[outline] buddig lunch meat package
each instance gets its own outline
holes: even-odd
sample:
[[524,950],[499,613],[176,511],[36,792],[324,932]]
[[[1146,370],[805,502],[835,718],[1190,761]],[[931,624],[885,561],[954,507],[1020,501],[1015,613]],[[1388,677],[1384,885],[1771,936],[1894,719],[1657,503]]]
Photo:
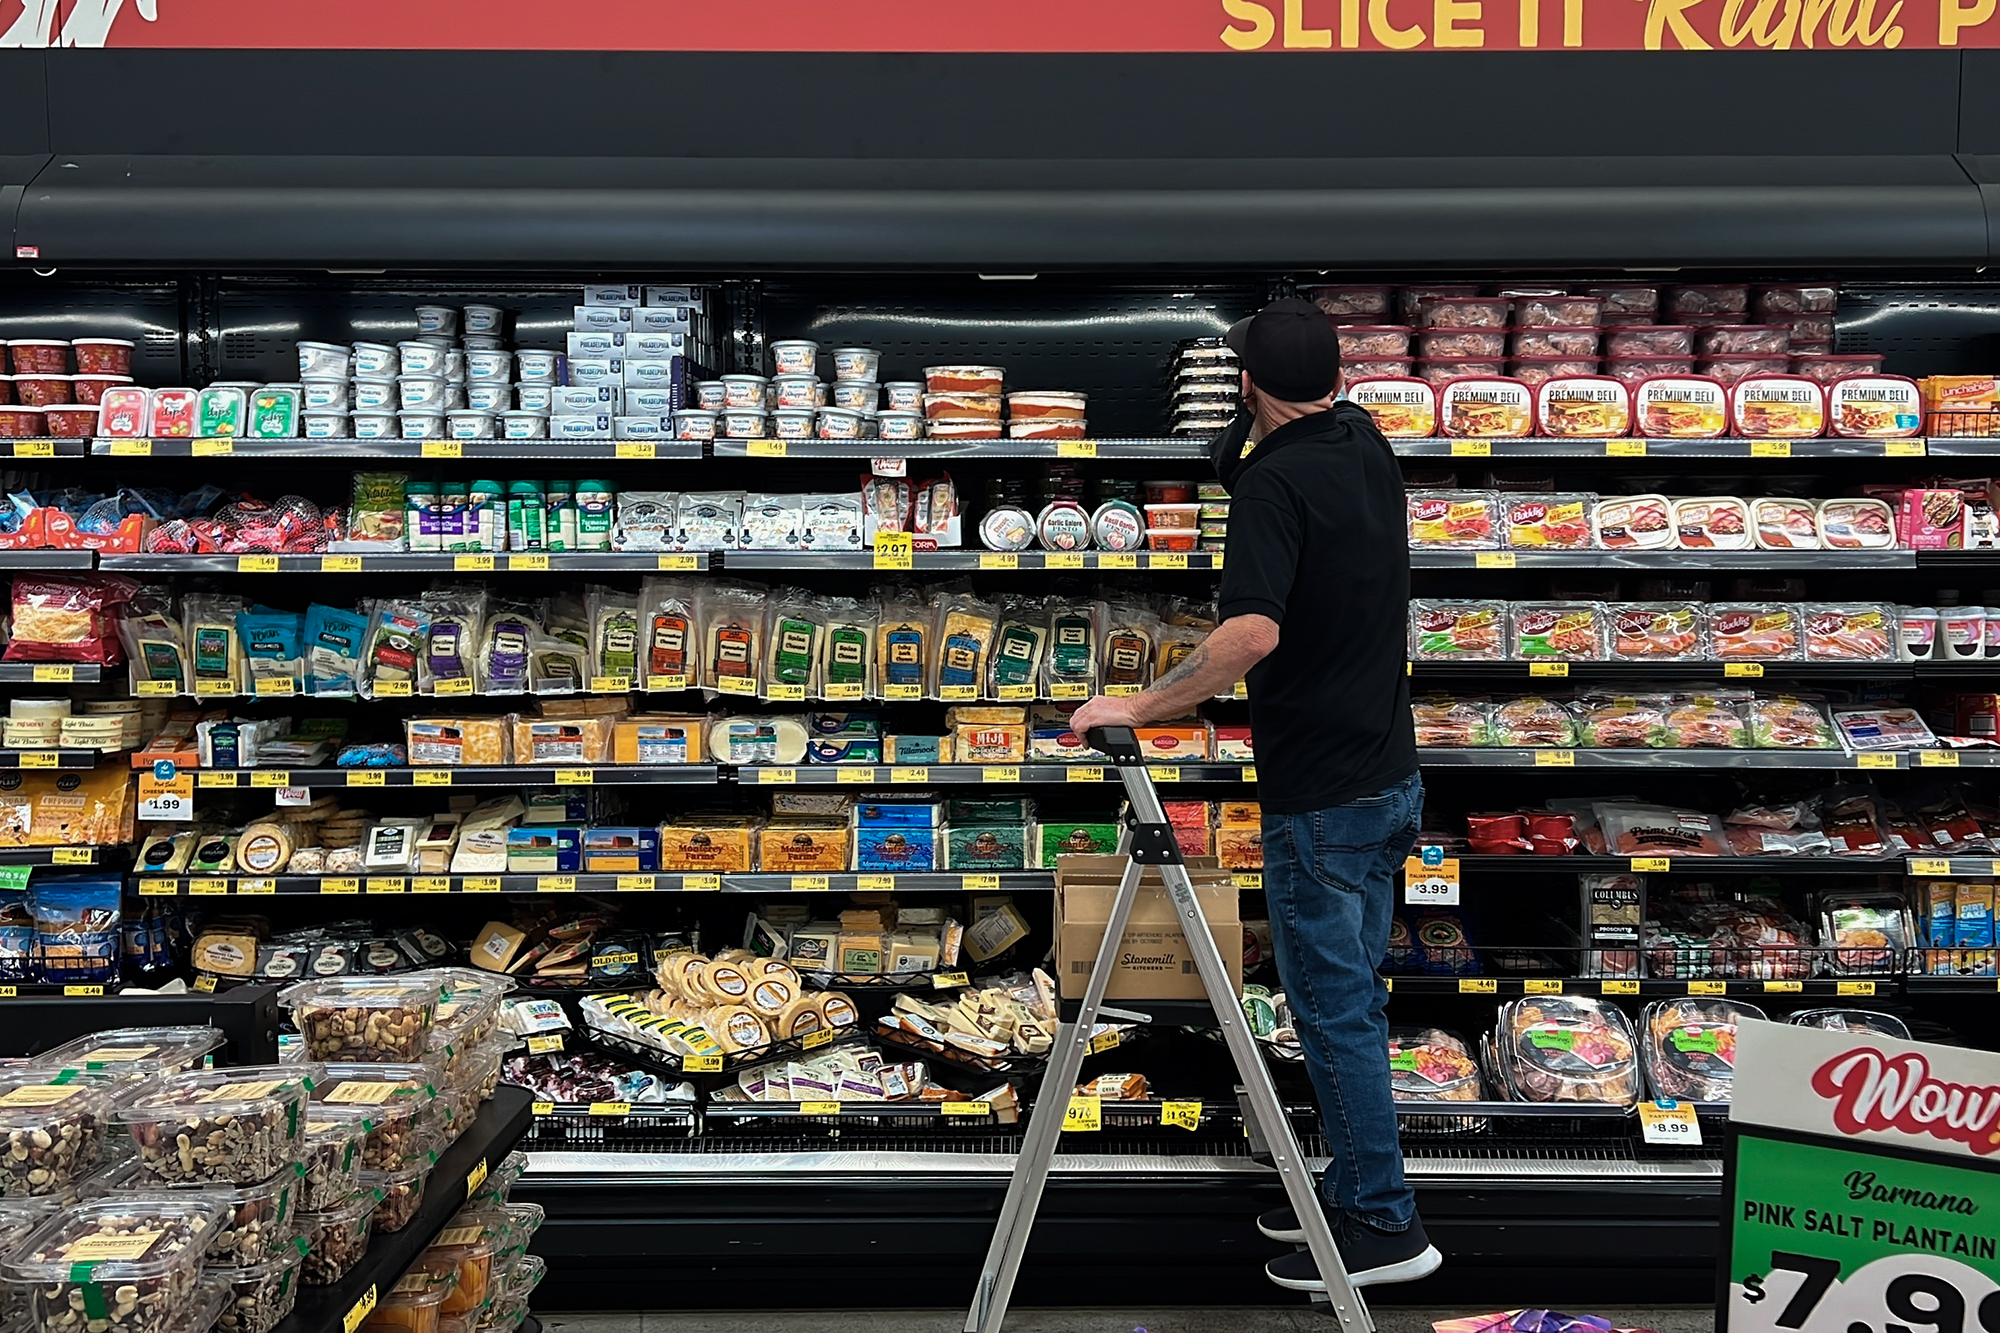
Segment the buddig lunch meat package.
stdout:
[[1502,505],[1496,492],[1475,490],[1410,491],[1407,498],[1408,536],[1411,547],[1442,547],[1466,549],[1494,549],[1502,545]]

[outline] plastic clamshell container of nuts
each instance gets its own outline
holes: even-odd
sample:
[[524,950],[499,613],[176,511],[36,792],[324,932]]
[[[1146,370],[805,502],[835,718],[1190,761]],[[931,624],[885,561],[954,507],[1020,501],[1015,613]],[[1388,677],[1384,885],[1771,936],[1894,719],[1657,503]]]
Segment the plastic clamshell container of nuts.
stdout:
[[338,1281],[357,1264],[367,1249],[372,1231],[372,1215],[379,1200],[374,1191],[363,1189],[333,1208],[319,1212],[303,1212],[298,1215],[299,1234],[307,1241],[308,1249],[301,1278],[308,1285],[328,1285]]
[[365,1170],[392,1170],[404,1166],[416,1152],[430,1119],[427,1113],[443,1088],[443,1072],[434,1062],[411,1063],[357,1063],[326,1066],[324,1078],[314,1080],[311,1114],[316,1119],[329,1111],[357,1109],[371,1125],[362,1146],[361,1167]]
[[427,1147],[401,1168],[390,1171],[363,1171],[359,1182],[363,1191],[371,1191],[381,1196],[374,1215],[374,1230],[384,1233],[398,1232],[413,1219],[421,1205],[427,1180],[436,1162],[436,1153]]
[[225,1206],[192,1192],[183,1197],[101,1200],[69,1207],[35,1230],[0,1265],[0,1279],[31,1286],[34,1317],[43,1333],[169,1333],[179,1313],[194,1300],[205,1254],[221,1220]]
[[[209,1268],[254,1267],[279,1258],[294,1235],[294,1219],[299,1208],[300,1176],[296,1169],[283,1169],[262,1183],[238,1186],[209,1185],[181,1188],[193,1197],[212,1199],[225,1208],[218,1235],[214,1239],[204,1261]],[[107,1173],[100,1173],[99,1181],[112,1196],[157,1193],[162,1187],[140,1168],[137,1159],[129,1159]]]
[[120,1107],[116,1114],[137,1144],[141,1169],[164,1184],[226,1183],[247,1184],[265,1180],[298,1158],[304,1144],[307,1091],[318,1070],[308,1063],[198,1071],[172,1076]]
[[275,1260],[253,1267],[219,1271],[213,1276],[225,1285],[228,1295],[215,1324],[216,1333],[267,1333],[292,1312],[297,1298],[301,1265],[309,1247],[303,1237],[294,1236]]
[[419,1266],[434,1272],[456,1272],[457,1284],[444,1304],[442,1314],[454,1315],[478,1309],[490,1295],[494,1256],[504,1245],[511,1222],[502,1211],[463,1211],[450,1221],[418,1261]]
[[0,1196],[37,1196],[63,1193],[70,1184],[95,1170],[102,1157],[107,1124],[116,1110],[114,1091],[104,1079],[66,1078],[59,1072],[35,1069],[0,1073]]
[[221,1030],[204,1026],[175,1027],[138,1027],[109,1030],[81,1037],[33,1057],[29,1064],[38,1069],[60,1070],[65,1068],[104,1073],[123,1081],[185,1072],[201,1062],[202,1058],[225,1044]]
[[339,1108],[308,1108],[304,1152],[300,1165],[300,1191],[297,1206],[304,1211],[323,1211],[348,1199],[358,1187],[363,1141],[371,1125],[364,1110]]
[[504,1204],[499,1210],[509,1218],[509,1234],[499,1253],[500,1261],[510,1262],[525,1251],[546,1219],[546,1209],[541,1205],[533,1203]]
[[504,1043],[496,1040],[472,1048],[455,1067],[450,1078],[450,1085],[464,1089],[475,1102],[490,1099],[499,1083],[505,1055]]
[[[58,1199],[49,1196],[0,1198],[0,1259],[14,1252],[21,1241],[51,1217],[62,1205]],[[0,1281],[0,1328],[18,1329],[29,1316],[29,1294],[24,1287]],[[489,1174],[489,1188],[493,1178]]]
[[304,1040],[307,1060],[331,1062],[403,1061],[417,1059],[423,1055],[445,984],[437,976],[398,978],[339,978],[309,982],[290,988],[281,996]]
[[529,1164],[528,1154],[516,1150],[491,1169],[486,1182],[470,1203],[476,1207],[503,1206],[507,1204],[513,1186],[525,1172]]
[[384,1331],[401,1330],[405,1333],[439,1333],[443,1306],[456,1285],[456,1274],[417,1267],[407,1271],[379,1302],[362,1328]]

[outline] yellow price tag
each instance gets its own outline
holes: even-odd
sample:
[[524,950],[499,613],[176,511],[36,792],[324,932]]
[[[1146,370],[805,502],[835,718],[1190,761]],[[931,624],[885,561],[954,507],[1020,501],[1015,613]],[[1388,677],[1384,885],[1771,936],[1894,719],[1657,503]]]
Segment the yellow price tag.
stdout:
[[1524,994],[1558,995],[1563,993],[1565,983],[1560,979],[1538,978],[1524,979],[1523,986]]
[[236,891],[239,896],[268,896],[276,894],[276,879],[267,877],[238,880]]
[[797,782],[797,769],[790,767],[747,767],[739,771],[741,775],[754,784],[767,785],[789,785]]
[[1232,875],[1232,882],[1237,888],[1262,889],[1262,877],[1260,872],[1237,872]]
[[982,553],[979,557],[979,566],[982,570],[993,569],[1013,570],[1019,568],[1019,558],[1017,553]]
[[1516,555],[1512,552],[1477,552],[1475,556],[1475,569],[1512,569],[1517,567]]
[[346,773],[346,783],[347,787],[386,787],[386,774],[378,770],[356,770]]
[[960,971],[933,973],[932,984],[933,989],[946,989],[964,987],[970,985],[968,972]]
[[1538,767],[1575,767],[1575,751],[1564,749],[1553,750],[1537,748],[1534,752],[1534,764]]
[[1630,870],[1635,873],[1669,873],[1671,869],[1671,859],[1664,857],[1632,857],[1630,861]]
[[411,892],[422,894],[438,894],[449,893],[451,885],[449,877],[433,876],[425,876],[411,878]]
[[746,454],[751,457],[785,457],[787,452],[785,440],[750,440],[746,446]]
[[141,878],[139,882],[139,896],[176,896],[179,881],[163,878]]
[[657,445],[650,441],[638,442],[626,441],[616,443],[614,447],[614,457],[623,460],[652,460],[657,458]]
[[196,439],[191,442],[191,454],[196,457],[228,455],[233,454],[233,440],[226,438],[212,438],[210,439]]
[[479,1189],[485,1182],[489,1173],[488,1159],[482,1158],[468,1174],[467,1179],[467,1196],[468,1200],[475,1198]]
[[1451,457],[1490,457],[1492,453],[1491,442],[1482,440],[1460,440],[1451,442],[1450,449]]
[[411,775],[411,785],[418,787],[448,787],[453,785],[453,774],[447,769],[427,769],[415,769]]
[[227,894],[230,882],[225,878],[197,878],[189,880],[188,891],[190,896],[223,896]]
[[367,1290],[343,1315],[343,1333],[354,1333],[377,1306],[377,1284],[372,1284]]
[[320,558],[320,571],[327,573],[359,573],[363,567],[363,558],[359,555],[327,555]]
[[1914,876],[1947,876],[1952,874],[1949,861],[1941,858],[1912,858],[1907,861],[1908,873]]
[[721,876],[717,874],[684,874],[681,878],[681,889],[685,892],[715,892],[721,889]]
[[714,681],[714,687],[719,693],[747,696],[757,694],[758,684],[755,678],[743,676],[723,676]]
[[204,771],[197,774],[197,786],[204,788],[235,788],[240,785],[241,773],[231,770],[219,770],[217,771]]
[[546,571],[550,568],[549,557],[546,553],[523,553],[508,556],[507,568],[511,571]]
[[1836,985],[1836,995],[1843,996],[1871,997],[1876,994],[1876,982],[1871,980],[1863,981],[1839,981]]
[[1152,552],[1148,558],[1148,567],[1155,569],[1179,569],[1184,570],[1188,568],[1188,557],[1187,553],[1169,552]]
[[358,878],[347,877],[321,879],[318,891],[323,895],[351,895],[360,893],[360,882]]
[[195,683],[195,692],[197,696],[233,696],[238,693],[234,680],[198,679]]
[[45,664],[35,666],[32,672],[34,683],[71,683],[74,679],[74,667],[68,664]]
[[1803,985],[1802,981],[1773,981],[1767,980],[1761,984],[1765,993],[1802,993]]
[[886,684],[884,688],[884,699],[891,701],[902,701],[919,700],[922,696],[922,687],[914,684]]
[[238,558],[236,570],[240,573],[276,573],[279,569],[279,557],[275,555],[245,555]]
[[1254,784],[1258,780],[1256,767],[1252,765],[1246,765],[1241,769],[1240,780],[1246,783]]
[[1862,769],[1895,769],[1899,767],[1897,755],[1890,753],[1861,753],[1856,756],[1856,767]]
[[869,873],[855,876],[855,889],[859,892],[890,891],[895,888],[896,877],[892,874]]
[[587,1107],[589,1116],[614,1117],[621,1117],[629,1115],[631,1111],[631,1103],[619,1101],[620,1102],[593,1102]]
[[1019,782],[1021,775],[1020,768],[1015,766],[983,766],[981,770],[981,782],[986,783],[1008,783]]
[[1163,1127],[1175,1127],[1193,1131],[1199,1128],[1203,1104],[1198,1101],[1172,1101],[1161,1104],[1161,1123]]
[[1181,781],[1181,770],[1179,766],[1148,766],[1148,772],[1152,780],[1156,783],[1177,783]]
[[[864,686],[856,681],[849,683],[830,683],[822,686],[822,697],[829,701],[854,701],[864,698]],[[686,682],[682,677],[682,687]]]
[[555,1103],[546,1101],[536,1101],[531,1103],[531,1114],[540,1117],[546,1117],[554,1114]]
[[621,874],[616,877],[615,890],[621,892],[635,892],[654,891],[657,886],[657,877],[651,874]]
[[875,534],[873,549],[873,568],[877,570],[908,571],[914,568],[914,535],[906,532],[884,532]]
[[1723,673],[1726,678],[1762,678],[1765,674],[1764,663],[1754,662],[1732,662],[1724,664]]
[[872,766],[860,766],[842,765],[835,768],[835,781],[837,785],[872,785],[878,781],[876,769]]
[[719,1054],[687,1055],[681,1058],[681,1067],[683,1072],[696,1073],[717,1073],[723,1070],[723,1057]]
[[983,1116],[991,1114],[992,1108],[990,1102],[980,1101],[946,1101],[939,1104],[940,1113],[945,1116]]
[[1790,441],[1752,441],[1750,447],[1750,457],[1790,458],[1792,453]]
[[407,890],[407,879],[403,877],[371,877],[366,880],[366,892],[370,894],[404,894]]
[[1098,568],[1103,569],[1135,569],[1139,566],[1136,553],[1103,552],[1098,555]]
[[18,767],[24,769],[53,769],[59,766],[59,755],[51,751],[22,751],[18,757]]
[[630,677],[618,675],[607,675],[590,677],[590,692],[596,694],[623,694],[631,692],[632,682]]
[[804,1116],[837,1116],[842,1113],[843,1103],[832,1100],[816,1100],[799,1102],[799,1113]]
[[427,459],[461,459],[464,455],[463,442],[454,440],[430,440],[422,442],[420,456]]
[[1687,993],[1691,995],[1725,995],[1727,991],[1727,982],[1720,980],[1692,980],[1687,983]]
[[536,891],[544,893],[567,893],[576,891],[577,881],[575,875],[542,875],[537,877]]
[[1619,980],[1607,980],[1602,983],[1601,993],[1607,995],[1636,995],[1640,993],[1640,986],[1637,980]]
[[414,693],[414,682],[409,680],[376,680],[372,685],[373,696],[380,698],[401,697],[411,697]]
[[1090,688],[1087,684],[1076,682],[1055,682],[1050,687],[1050,698],[1057,701],[1083,700],[1090,697]]
[[281,788],[293,786],[288,771],[255,770],[250,773],[250,784],[252,788]]
[[930,770],[928,766],[895,766],[890,769],[890,782],[895,785],[921,785],[930,782]]
[[1056,444],[1056,457],[1061,458],[1097,458],[1097,442],[1089,440],[1074,440],[1064,441],[1058,440]]
[[1529,666],[1529,676],[1534,677],[1567,677],[1569,673],[1569,662],[1531,662]]
[[1495,979],[1489,978],[1461,978],[1458,983],[1458,992],[1462,994],[1492,994],[1497,992],[1497,983]]
[[696,570],[700,567],[700,557],[693,554],[664,554],[657,557],[656,568],[664,572],[684,572]]
[[1069,1100],[1062,1128],[1067,1132],[1090,1131],[1100,1131],[1102,1127],[1102,1111],[1101,1098],[1073,1095]]
[[16,441],[13,445],[13,456],[18,457],[48,458],[54,456],[54,441]]
[[1102,766],[1086,765],[1069,765],[1066,770],[1065,780],[1070,783],[1093,782],[1100,782],[1104,780],[1104,770]]
[[1614,440],[1606,442],[1606,457],[1644,457],[1647,453],[1647,445],[1645,440]]
[[59,866],[87,866],[95,864],[95,849],[84,847],[64,847],[52,849],[51,864]]
[[115,440],[111,442],[109,453],[113,456],[134,456],[143,457],[150,456],[152,452],[152,440]]
[[1087,563],[1083,553],[1067,552],[1051,552],[1045,556],[1044,567],[1048,569],[1063,569],[1072,570],[1085,568]]
[[1104,687],[1104,693],[1110,697],[1128,697],[1136,695],[1141,692],[1142,687],[1136,683],[1125,683],[1121,684],[1109,684]]
[[1927,443],[1923,440],[1884,441],[1884,457],[1921,457],[1927,455]]
[[814,1049],[831,1044],[836,1034],[834,1029],[826,1028],[809,1034],[802,1038],[800,1042],[802,1049]]
[[496,893],[501,891],[501,876],[462,876],[460,880],[460,891],[467,893]]
[[821,874],[797,874],[790,876],[791,891],[823,891],[829,888],[829,876]]
[[1915,756],[1919,767],[1960,767],[1960,757],[1957,751],[1949,750],[1918,751]]
[[556,785],[594,785],[594,771],[589,768],[564,768],[556,770],[554,779]]
[[939,699],[948,702],[965,702],[975,700],[978,696],[977,686],[969,685],[940,685],[939,690]]
[[805,697],[805,688],[803,684],[789,684],[775,683],[766,688],[765,697],[772,702],[802,702]]
[[1638,1109],[1642,1130],[1642,1141],[1649,1143],[1700,1145],[1701,1136],[1694,1105],[1684,1101],[1648,1101],[1639,1103]]
[[435,679],[433,686],[433,692],[435,697],[470,696],[475,692],[475,682],[469,677]]
[[1107,1030],[1092,1037],[1088,1044],[1088,1053],[1093,1055],[1114,1049],[1122,1044],[1122,1036],[1117,1030]]
[[138,697],[173,696],[180,694],[180,682],[173,680],[143,680],[136,683],[132,692]]
[[454,570],[460,572],[489,572],[495,569],[495,558],[491,555],[472,555],[462,554],[454,556],[453,565]]

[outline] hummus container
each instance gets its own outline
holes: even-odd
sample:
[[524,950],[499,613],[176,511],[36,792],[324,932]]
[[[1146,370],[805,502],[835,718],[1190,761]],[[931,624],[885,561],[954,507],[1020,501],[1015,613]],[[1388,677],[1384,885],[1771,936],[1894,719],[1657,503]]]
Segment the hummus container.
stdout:
[[[1343,373],[1349,384],[1362,379],[1400,378],[1409,376],[1415,363],[1413,358],[1406,357],[1363,357],[1344,359]],[[1224,388],[1197,388],[1185,391],[1176,398],[1175,410],[1219,410],[1234,413],[1241,396],[1240,386],[1232,383]]]
[[503,383],[508,380],[513,358],[505,351],[469,351],[464,354],[465,375],[468,380],[474,382],[498,381]]
[[558,376],[558,366],[562,354],[553,351],[524,349],[514,353],[519,381],[524,384],[554,384]]
[[873,382],[877,380],[881,353],[874,349],[852,347],[834,349],[831,354],[833,359],[836,380],[863,381]]
[[1169,529],[1199,529],[1199,503],[1146,503],[1144,507],[1148,530]]
[[1833,550],[1884,550],[1895,548],[1896,540],[1893,512],[1885,502],[1871,498],[1837,498],[1822,501],[1817,511],[1821,548]]
[[857,409],[834,407],[825,407],[817,412],[817,431],[820,438],[835,440],[855,440],[869,437],[869,415]]
[[39,438],[44,435],[44,408],[16,405],[0,406],[0,438],[16,439]]
[[535,411],[515,409],[500,413],[502,437],[509,440],[547,439],[549,417],[544,413]]
[[770,343],[775,376],[804,375],[816,375],[819,346],[814,340],[778,340]]
[[1915,382],[1904,377],[1883,375],[1852,375],[1835,381],[1827,387],[1829,433],[1845,438],[1906,438],[1920,433],[1922,420],[1921,394]]
[[271,384],[249,391],[247,437],[253,439],[291,439],[299,435],[302,388],[295,384]]
[[1481,329],[1442,328],[1421,330],[1415,336],[1417,352],[1422,357],[1455,358],[1504,356],[1508,334],[1500,328]]
[[80,338],[71,341],[77,374],[102,374],[130,377],[135,344],[127,340],[102,338]]
[[1608,357],[1653,356],[1691,356],[1695,349],[1695,328],[1688,325],[1635,325],[1604,329],[1603,348]]
[[1622,437],[1629,433],[1631,424],[1630,392],[1624,384],[1613,377],[1592,375],[1551,378],[1535,387],[1537,433],[1547,437],[1598,439]]
[[403,376],[445,375],[447,360],[446,350],[434,343],[423,341],[409,341],[398,344],[399,370]]
[[1812,379],[1824,385],[1851,375],[1876,375],[1882,371],[1883,354],[1875,353],[1841,354],[1829,353],[1793,354],[1790,358],[1790,373]]
[[1509,325],[1512,302],[1503,299],[1448,296],[1433,296],[1418,299],[1417,322],[1418,328],[1475,328],[1503,330]]
[[359,439],[372,440],[400,438],[400,427],[395,414],[390,412],[364,412],[356,411],[350,418],[353,437]]
[[1035,522],[1025,510],[1011,506],[1000,506],[988,511],[980,520],[979,531],[982,543],[992,551],[1018,551],[1027,549],[1034,544],[1035,536]]
[[353,410],[374,412],[395,410],[399,406],[398,387],[394,381],[376,380],[354,380],[352,394]]
[[1633,411],[1636,433],[1647,438],[1714,439],[1725,434],[1728,428],[1727,389],[1714,379],[1693,376],[1669,375],[1645,379],[1634,388]]
[[298,378],[305,380],[343,380],[348,377],[348,366],[354,362],[354,354],[336,342],[299,342],[298,347]]
[[1186,552],[1197,549],[1199,534],[1197,529],[1149,529],[1146,534],[1148,548],[1153,551]]
[[474,382],[466,384],[464,394],[466,408],[475,411],[496,413],[507,409],[511,396],[511,386],[505,382]]
[[903,412],[920,411],[925,387],[921,381],[895,381],[881,385],[884,392],[886,410]]
[[727,404],[727,388],[721,380],[697,381],[695,388],[695,405],[703,410],[722,411]]
[[1008,416],[1015,421],[1043,419],[1064,419],[1083,420],[1086,415],[1087,398],[1083,393],[1052,391],[1018,392],[1006,395]]
[[345,379],[312,378],[302,382],[302,406],[305,410],[347,412],[351,406],[351,387]]
[[396,414],[400,424],[400,437],[404,439],[427,440],[445,438],[446,419],[443,413],[418,410],[404,410]]
[[1785,374],[1789,362],[1787,356],[1746,353],[1697,357],[1696,365],[1697,373],[1713,378],[1729,387],[1747,377]]
[[77,404],[95,406],[101,404],[104,393],[110,388],[131,383],[130,375],[98,373],[80,373],[71,379],[72,397]]
[[1676,498],[1672,503],[1670,516],[1679,546],[1684,549],[1733,551],[1754,549],[1755,539],[1749,505],[1737,496]]
[[1729,388],[1730,417],[1734,434],[1753,439],[1789,439],[1818,437],[1825,428],[1825,404],[1823,387],[1809,378],[1787,375],[1757,375],[1739,380]]
[[470,304],[462,308],[463,331],[467,334],[496,335],[503,332],[505,313],[500,307],[480,304]]
[[805,440],[813,438],[817,411],[813,407],[798,408],[781,408],[769,415],[773,437],[784,440]]
[[70,371],[71,344],[62,341],[42,339],[20,339],[7,342],[14,373],[18,375],[67,375]]
[[455,397],[462,401],[462,394],[456,393],[449,381],[441,376],[427,375],[405,375],[396,380],[400,407],[404,411],[425,411],[442,412],[460,404],[453,401]]
[[474,440],[495,438],[495,423],[493,415],[489,412],[466,409],[455,409],[446,413],[448,438],[455,440]]
[[643,386],[635,385],[626,387],[623,396],[623,410],[631,415],[670,416],[675,409],[674,399],[675,395],[670,387]]
[[816,409],[824,400],[824,388],[816,376],[788,374],[777,376],[771,381],[777,409]]
[[1447,382],[1439,391],[1437,415],[1439,435],[1461,438],[1500,438],[1523,437],[1531,433],[1534,417],[1532,391],[1518,380],[1487,377],[1468,377]]
[[884,440],[909,441],[925,438],[925,418],[921,410],[890,409],[880,412],[878,419],[879,436]]
[[47,406],[67,404],[73,401],[72,381],[68,375],[36,373],[17,374],[14,379],[14,395],[19,403],[29,406]]
[[1573,357],[1551,356],[1547,357],[1516,357],[1507,362],[1508,375],[1533,388],[1553,379],[1568,378],[1596,375],[1601,367],[1598,359],[1593,356]]
[[1002,393],[1004,384],[1004,369],[997,366],[952,365],[925,367],[926,395],[967,394],[998,397]]
[[1818,504],[1815,500],[1786,497],[1762,497],[1750,501],[1752,525],[1757,547],[1766,550],[1819,550]]
[[660,415],[628,415],[615,417],[613,421],[613,440],[655,440],[672,438],[672,418]]
[[191,438],[195,433],[197,410],[200,395],[196,390],[185,388],[160,388],[152,391],[152,433],[157,438]]
[[1505,362],[1501,359],[1473,359],[1417,358],[1415,365],[1415,375],[1440,388],[1454,379],[1472,377],[1497,377],[1503,375]]
[[997,420],[964,419],[934,420],[927,423],[927,436],[932,439],[981,440],[996,440],[1002,438],[1002,426]]
[[1785,354],[1789,347],[1789,327],[1785,325],[1718,325],[1698,327],[1696,338],[1696,352],[1703,355]]
[[312,440],[322,440],[348,438],[350,430],[350,415],[344,411],[318,411],[308,410],[301,414],[305,438]]
[[1510,336],[1510,353],[1516,357],[1597,357],[1601,332],[1595,327],[1552,326],[1545,328],[1516,329]]
[[832,406],[843,409],[871,413],[878,411],[880,401],[880,390],[877,384],[864,381],[837,381],[832,387]]
[[435,305],[421,305],[415,308],[420,332],[424,334],[453,335],[457,333],[459,322],[459,311],[451,307]]
[[1390,438],[1422,438],[1432,436],[1436,427],[1436,391],[1426,380],[1401,376],[1351,380],[1347,386],[1348,399],[1368,412],[1383,435]]
[[1023,440],[1080,440],[1088,437],[1088,422],[1082,419],[1044,417],[1010,421],[1007,432],[1009,438]]
[[[396,349],[390,345],[366,342],[357,342],[352,345],[352,373],[357,378],[392,378],[398,374],[399,358]],[[305,373],[302,366],[302,380]]]
[[724,437],[731,439],[760,439],[766,436],[768,424],[768,414],[759,407],[730,407],[721,416]]
[[134,439],[147,438],[151,427],[151,394],[143,388],[122,386],[107,389],[100,407],[99,434],[106,438]]
[[951,419],[980,419],[998,422],[1001,415],[1002,398],[998,393],[954,392],[930,392],[925,395],[924,403],[927,416],[932,421]]
[[1513,305],[1515,325],[1520,329],[1594,327],[1598,325],[1604,306],[1604,298],[1596,296],[1553,295],[1526,295],[1515,298]]
[[1334,284],[1317,286],[1306,289],[1306,299],[1312,300],[1323,312],[1336,319],[1359,318],[1379,318],[1389,313],[1393,288],[1385,285]]
[[1677,540],[1672,518],[1672,503],[1666,496],[1654,494],[1602,498],[1592,507],[1591,520],[1596,546],[1609,550],[1654,550],[1671,549]]
[[1672,287],[1667,290],[1665,309],[1670,316],[1714,316],[1744,313],[1748,308],[1749,289],[1747,283],[1716,283],[1712,284],[1695,284]]
[[1401,356],[1409,354],[1412,329],[1405,325],[1348,324],[1335,327],[1342,360],[1359,356]]
[[765,408],[770,383],[765,377],[753,375],[727,375],[722,377],[723,395],[723,407],[729,409],[753,409],[761,411]]
[[59,438],[90,438],[96,435],[101,410],[95,406],[60,405],[44,408],[43,419],[49,436]]
[[675,439],[705,441],[714,439],[717,433],[718,415],[715,411],[696,408],[683,410],[674,414]]
[[1604,364],[1604,373],[1632,387],[1657,376],[1693,374],[1695,358],[1688,356],[1614,357],[1607,358]]
[[548,434],[550,438],[565,439],[607,439],[611,432],[611,414],[606,412],[593,415],[571,415],[555,416],[548,419]]

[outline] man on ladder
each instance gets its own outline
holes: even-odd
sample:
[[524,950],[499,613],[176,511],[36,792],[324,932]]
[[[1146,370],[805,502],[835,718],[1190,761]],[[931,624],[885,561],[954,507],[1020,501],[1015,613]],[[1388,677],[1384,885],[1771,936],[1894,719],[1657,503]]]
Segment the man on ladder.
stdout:
[[[1316,1093],[1330,1160],[1319,1191],[1353,1287],[1420,1279],[1440,1267],[1404,1178],[1389,1078],[1385,985],[1375,971],[1386,954],[1398,872],[1418,833],[1423,805],[1405,668],[1409,569],[1404,489],[1397,459],[1365,410],[1335,399],[1340,376],[1338,339],[1328,317],[1307,301],[1280,300],[1230,329],[1227,341],[1240,357],[1245,412],[1215,441],[1211,457],[1232,498],[1225,570],[1218,598],[1219,628],[1174,669],[1136,697],[1090,699],[1073,716],[1073,728],[1134,727],[1181,715],[1247,677],[1262,810],[1263,881],[1278,966]],[[1317,1293],[1327,1289],[1309,1250],[1272,1259],[1266,1273],[1281,1286]],[[1300,1219],[1288,1208],[1261,1215],[1258,1228],[1274,1240],[1305,1243]]]

